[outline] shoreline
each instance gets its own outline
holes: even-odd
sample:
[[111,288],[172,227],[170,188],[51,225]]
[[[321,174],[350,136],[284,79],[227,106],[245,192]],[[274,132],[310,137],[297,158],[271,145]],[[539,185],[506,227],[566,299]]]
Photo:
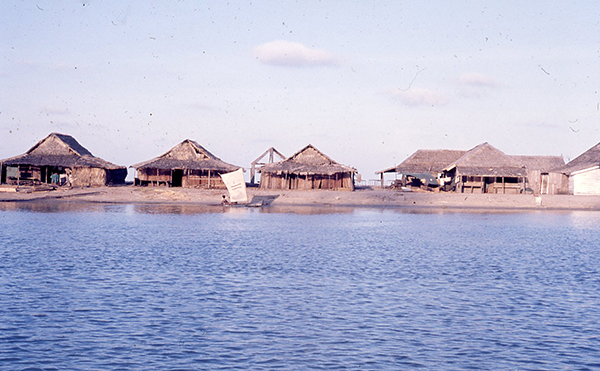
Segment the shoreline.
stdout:
[[[265,204],[262,208],[274,206],[289,207],[392,208],[443,210],[495,210],[500,211],[529,210],[577,210],[600,211],[600,196],[548,195],[539,196],[529,195],[471,194],[416,192],[408,192],[389,189],[360,189],[353,191],[311,190],[302,191],[262,190],[255,188],[248,188],[249,203]],[[128,185],[112,187],[97,187],[48,190],[26,193],[14,191],[14,187],[1,186],[0,191],[0,203],[12,202],[89,203],[112,204],[177,205],[219,206],[222,195],[227,194],[227,190],[212,190],[189,188],[141,187]]]

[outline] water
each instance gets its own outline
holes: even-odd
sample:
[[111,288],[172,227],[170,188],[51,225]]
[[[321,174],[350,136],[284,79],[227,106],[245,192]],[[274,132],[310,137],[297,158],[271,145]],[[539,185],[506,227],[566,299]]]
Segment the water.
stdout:
[[96,370],[293,369],[446,369],[577,370],[600,369],[600,213],[589,212],[468,213],[452,212],[442,213],[368,209],[322,209],[266,210],[206,208],[190,206],[157,206],[0,203],[0,370]]

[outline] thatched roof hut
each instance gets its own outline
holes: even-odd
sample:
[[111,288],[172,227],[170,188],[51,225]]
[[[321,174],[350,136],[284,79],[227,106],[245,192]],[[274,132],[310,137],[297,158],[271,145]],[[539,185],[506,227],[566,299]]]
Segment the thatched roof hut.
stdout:
[[266,164],[260,169],[261,175],[260,187],[264,189],[321,189],[354,190],[354,176],[356,169],[336,162],[310,144],[283,161]]
[[426,173],[435,174],[439,173],[447,166],[455,161],[467,152],[463,150],[442,150],[420,149],[415,152],[398,165],[381,171],[376,172],[376,174],[387,173],[393,172],[402,174],[421,173]]
[[449,172],[455,169],[456,175],[481,176],[494,176],[517,177],[527,176],[524,166],[508,155],[485,142],[469,150],[455,161],[445,167],[442,171]]
[[130,166],[137,170],[136,185],[165,185],[175,187],[225,188],[225,186],[219,174],[230,172],[239,169],[240,166],[233,165],[223,161],[194,141],[186,139],[162,155],[153,159]]
[[458,192],[505,193],[518,193],[523,191],[525,187],[527,172],[524,166],[511,157],[486,142],[473,148],[460,157],[455,161],[445,167],[442,171],[443,177],[452,179],[454,189]]
[[537,170],[543,172],[555,171],[553,170],[566,165],[562,156],[543,156],[513,155],[512,158],[528,170]]
[[407,177],[415,177],[427,182],[423,179],[434,179],[448,165],[453,162],[466,153],[466,151],[460,150],[442,150],[420,149],[415,152],[401,163],[396,166],[376,172],[376,174],[380,174],[381,186],[384,187],[384,173],[391,173],[402,174],[402,179],[399,184],[397,180],[394,186],[400,185],[405,186]]
[[98,186],[110,184],[123,184],[127,173],[126,167],[116,165],[95,156],[75,140],[72,136],[58,133],[52,133],[23,154],[18,156],[2,160],[2,182],[10,184],[29,184],[44,183],[67,184],[73,186]]

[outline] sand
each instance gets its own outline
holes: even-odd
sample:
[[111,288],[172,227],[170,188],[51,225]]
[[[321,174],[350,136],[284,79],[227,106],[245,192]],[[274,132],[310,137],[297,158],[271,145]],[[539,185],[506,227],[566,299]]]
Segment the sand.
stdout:
[[[270,191],[248,188],[249,199],[254,203],[262,203],[267,206],[306,206],[351,207],[406,208],[504,210],[600,210],[600,196],[546,195],[541,196],[529,195],[465,194],[418,192],[408,192],[389,189],[359,189],[353,192],[313,190],[307,191]],[[29,192],[15,192],[14,187],[2,186],[0,190],[0,202],[30,202],[39,201],[60,203],[87,202],[113,204],[162,204],[219,205],[222,197],[227,191],[179,188],[123,186],[63,189]]]

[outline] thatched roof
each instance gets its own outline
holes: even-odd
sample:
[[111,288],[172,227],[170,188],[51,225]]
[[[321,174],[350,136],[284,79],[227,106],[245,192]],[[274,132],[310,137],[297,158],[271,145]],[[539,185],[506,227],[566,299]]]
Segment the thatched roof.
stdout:
[[588,150],[583,153],[579,156],[572,160],[564,166],[554,169],[555,171],[563,173],[567,175],[577,171],[587,169],[596,166],[600,166],[600,142]]
[[208,170],[213,170],[223,172],[228,172],[236,170],[241,167],[224,162],[194,141],[187,139],[174,147],[164,154],[151,160],[132,165],[131,167],[137,169],[146,168],[166,170],[175,169]]
[[447,166],[455,161],[467,152],[466,151],[460,150],[437,150],[421,149],[414,153],[397,166],[391,168],[376,172],[376,174],[392,172],[407,174],[414,173],[439,173]]
[[264,165],[260,171],[263,173],[296,173],[319,174],[332,175],[338,173],[356,172],[356,169],[336,162],[327,156],[310,144],[305,147],[288,158],[282,161]]
[[513,177],[526,176],[526,171],[524,166],[511,157],[485,142],[468,151],[458,159],[444,168],[444,171],[449,171],[456,168],[456,173],[461,175],[478,176],[498,176]]
[[562,156],[510,156],[520,164],[524,166],[528,170],[538,170],[543,172],[547,172],[557,168],[565,165],[564,160]]
[[116,165],[102,159],[94,156],[85,148],[78,143],[72,136],[58,133],[52,133],[36,144],[24,154],[0,161],[6,165],[54,166],[67,167],[79,167],[100,168],[110,170],[125,169],[125,167]]

